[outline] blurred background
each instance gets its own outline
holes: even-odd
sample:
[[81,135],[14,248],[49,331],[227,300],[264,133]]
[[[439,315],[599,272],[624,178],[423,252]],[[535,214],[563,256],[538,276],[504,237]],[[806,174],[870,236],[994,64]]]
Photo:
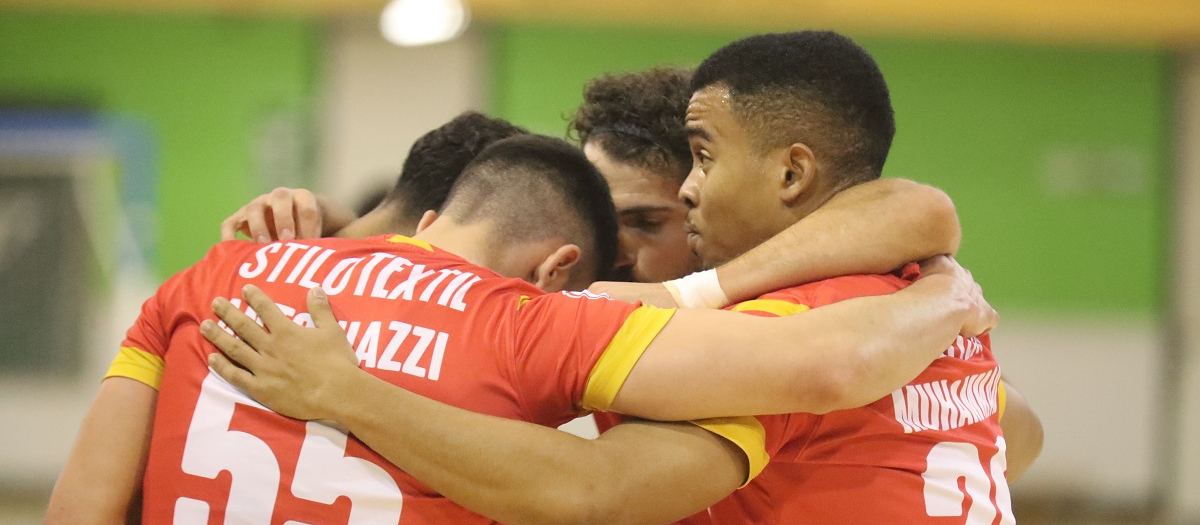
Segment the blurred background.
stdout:
[[[1200,523],[1200,1],[979,0],[975,2],[855,0],[466,0],[465,12],[433,0],[406,0],[388,8],[388,26],[380,29],[386,0],[0,0],[0,429],[0,524],[37,522],[85,410],[125,330],[159,282],[198,260],[219,237],[219,222],[253,197],[277,186],[310,187],[348,205],[393,180],[413,139],[467,108],[483,110],[543,133],[562,137],[587,80],[606,72],[631,71],[662,64],[692,66],[733,38],[770,30],[834,29],[852,36],[876,57],[891,87],[899,130],[884,175],[911,178],[944,188],[956,201],[966,237],[960,255],[1004,316],[993,342],[1008,377],[1027,396],[1046,426],[1045,451],[1026,477],[1012,487],[1017,518],[1027,523]],[[396,45],[440,38],[446,41],[414,47]]]

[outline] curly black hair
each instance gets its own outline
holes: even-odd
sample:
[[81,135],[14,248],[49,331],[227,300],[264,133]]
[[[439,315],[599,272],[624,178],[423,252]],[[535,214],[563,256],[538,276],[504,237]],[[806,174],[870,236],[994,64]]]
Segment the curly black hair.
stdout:
[[682,183],[691,167],[692,159],[684,124],[688,103],[692,92],[690,88],[691,70],[679,68],[655,68],[640,72],[606,75],[592,80],[585,86],[583,94],[584,101],[571,120],[568,134],[583,144],[593,141],[615,160],[672,176]]
[[400,205],[404,219],[415,224],[427,210],[437,210],[442,207],[451,189],[467,165],[472,162],[479,153],[492,144],[502,139],[529,134],[529,132],[502,119],[492,118],[477,112],[470,111],[461,114],[443,125],[427,133],[414,142],[403,165],[400,177],[385,198],[385,202]]
[[807,144],[818,156],[823,157],[850,183],[878,177],[886,160],[895,131],[894,114],[887,85],[877,64],[867,52],[848,38],[830,31],[802,31],[752,36],[729,44],[713,53],[697,69],[690,85],[693,92],[718,84],[728,87],[735,116],[747,124],[750,131],[764,149],[798,142]]

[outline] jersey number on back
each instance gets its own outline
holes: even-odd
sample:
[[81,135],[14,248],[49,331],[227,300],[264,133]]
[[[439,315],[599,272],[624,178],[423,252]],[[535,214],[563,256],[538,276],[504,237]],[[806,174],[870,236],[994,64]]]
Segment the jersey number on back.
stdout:
[[[942,442],[934,446],[927,457],[927,469],[922,475],[924,482],[924,498],[927,514],[932,517],[965,517],[963,523],[969,525],[1013,525],[1015,521],[1012,514],[1009,491],[1005,477],[1006,465],[1005,454],[1006,446],[1003,437],[998,437],[996,444],[999,451],[990,459],[990,469],[985,469],[978,447],[970,443],[956,442]],[[964,498],[970,498],[969,506],[964,510]]]
[[[226,523],[269,525],[275,509],[275,499],[279,489],[280,468],[278,459],[266,443],[252,434],[229,429],[236,405],[241,404],[267,410],[210,372],[203,383],[184,447],[181,469],[188,474],[214,479],[223,471],[230,471],[231,484],[225,511]],[[381,467],[367,460],[345,456],[347,435],[339,430],[309,421],[291,484],[292,494],[298,498],[324,504],[333,504],[341,495],[351,500],[348,525],[398,523],[402,507],[401,492],[391,476]],[[208,502],[181,496],[176,502],[173,523],[177,525],[207,524],[211,510]],[[303,525],[295,520],[284,525]]]

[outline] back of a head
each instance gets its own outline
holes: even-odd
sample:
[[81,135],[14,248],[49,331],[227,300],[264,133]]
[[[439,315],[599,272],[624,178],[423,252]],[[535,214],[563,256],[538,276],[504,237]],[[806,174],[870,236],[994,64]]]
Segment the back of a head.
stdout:
[[802,31],[752,36],[729,44],[713,53],[696,69],[691,86],[693,92],[718,84],[729,89],[734,113],[762,149],[770,149],[798,142],[806,144],[848,184],[879,177],[895,132],[894,116],[887,85],[877,64],[868,53],[848,38],[829,31]]
[[403,216],[402,220],[415,225],[425,211],[441,209],[453,186],[465,168],[477,155],[494,142],[511,137],[528,134],[529,132],[502,119],[492,118],[477,112],[466,112],[424,135],[415,141],[405,161],[399,178],[383,202],[391,205],[398,205]]
[[539,135],[523,135],[497,141],[482,151],[465,170],[451,192],[442,213],[463,224],[489,219],[495,226],[494,243],[508,245],[558,238],[579,246],[583,254],[580,265],[593,280],[605,277],[615,264],[617,249],[617,216],[607,183],[581,151],[562,140]]
[[689,87],[692,71],[679,68],[656,68],[640,72],[606,75],[589,81],[583,92],[584,101],[571,121],[570,129],[583,145],[590,142],[599,145],[614,160],[672,176],[682,183],[691,167],[691,153],[683,123],[691,91]]

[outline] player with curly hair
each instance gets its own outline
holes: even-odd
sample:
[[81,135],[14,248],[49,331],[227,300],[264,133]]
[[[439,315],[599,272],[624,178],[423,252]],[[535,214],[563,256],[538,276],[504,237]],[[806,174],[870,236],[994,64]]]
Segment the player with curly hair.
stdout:
[[687,245],[685,225],[687,209],[677,197],[679,188],[691,167],[691,156],[683,123],[688,101],[691,71],[678,68],[656,68],[641,72],[607,75],[591,80],[584,89],[584,100],[571,121],[569,133],[580,141],[586,155],[601,171],[609,182],[620,219],[621,256],[616,271],[618,281],[659,282],[676,278],[698,269],[697,260]]

